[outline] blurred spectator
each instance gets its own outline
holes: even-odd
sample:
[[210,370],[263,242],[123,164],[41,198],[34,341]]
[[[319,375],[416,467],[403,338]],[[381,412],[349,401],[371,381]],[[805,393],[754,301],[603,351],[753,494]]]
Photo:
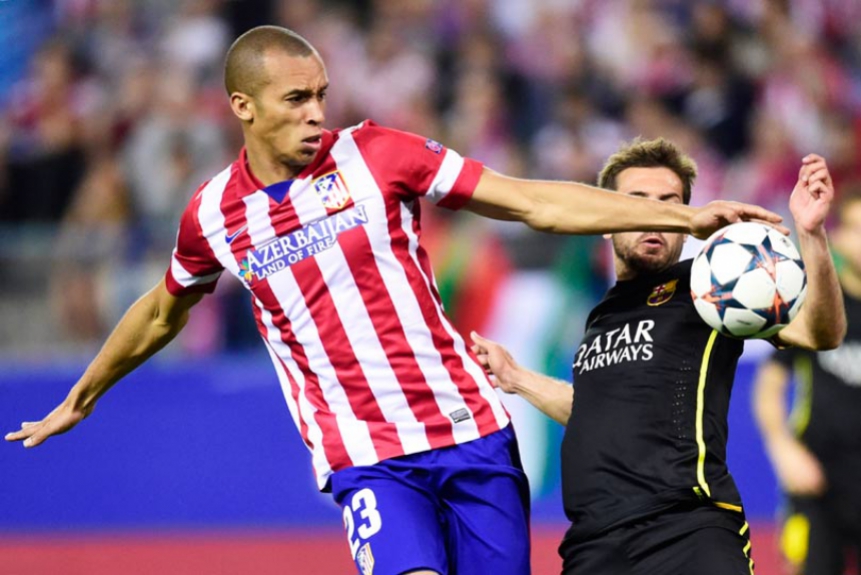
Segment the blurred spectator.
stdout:
[[752,129],[753,138],[751,151],[733,163],[727,174],[726,193],[737,199],[765,206],[787,215],[787,205],[788,197],[797,179],[799,151],[795,149],[785,125],[777,118],[766,112],[761,112],[755,120]]
[[138,59],[149,51],[151,39],[144,21],[140,7],[130,0],[116,0],[111,2],[103,1],[94,3],[91,13],[79,14],[79,19],[74,25],[70,25],[68,37],[72,38],[86,56],[95,72],[108,81],[113,81],[124,73],[129,62]]
[[680,90],[677,100],[680,113],[687,122],[701,131],[716,150],[727,158],[733,158],[748,148],[749,124],[754,102],[754,88],[748,81],[729,67],[728,56],[714,48],[701,47],[694,51],[692,63],[693,71],[690,84]]
[[6,169],[6,188],[0,192],[0,215],[3,220],[17,223],[30,221],[55,222],[61,219],[71,198],[71,194],[80,181],[85,170],[84,143],[88,117],[93,115],[100,101],[100,94],[94,83],[80,77],[70,46],[59,40],[52,40],[41,47],[33,59],[30,74],[14,88],[5,117],[11,131],[5,157]]
[[129,136],[124,157],[134,208],[144,229],[149,232],[158,252],[174,242],[173,233],[181,212],[200,181],[204,181],[208,174],[215,173],[228,156],[223,134],[218,124],[200,114],[193,80],[179,68],[169,68],[160,70],[154,91],[154,101]]
[[843,189],[858,188],[861,184],[861,162],[859,162],[859,151],[861,151],[861,117],[854,117],[846,112],[831,111],[824,117],[825,146],[822,151],[828,159],[831,173],[835,183],[836,193],[839,199]]
[[8,88],[16,83],[26,73],[33,54],[51,33],[53,26],[51,0],[29,0],[25,2],[4,2],[0,8],[0,44],[3,48],[0,52],[0,100],[0,110],[4,109],[9,103],[10,90]]
[[117,318],[110,312],[114,298],[110,287],[116,285],[115,277],[123,267],[130,211],[128,194],[119,164],[115,158],[105,154],[94,159],[78,188],[61,223],[55,249],[51,280],[51,302],[59,319],[60,328],[70,339],[84,342],[103,338],[109,325]]
[[407,111],[408,104],[418,97],[431,95],[435,80],[435,71],[431,55],[420,51],[408,42],[407,31],[400,28],[396,19],[382,19],[374,22],[366,37],[364,58],[358,61],[345,77],[334,79],[347,84],[342,88],[348,93],[354,109],[361,109],[365,116],[381,124],[400,126]]
[[178,14],[169,20],[164,30],[161,45],[164,56],[164,61],[184,69],[196,81],[203,83],[220,81],[223,67],[224,55],[231,41],[227,24],[218,17],[219,0],[181,0]]
[[582,181],[593,181],[601,167],[601,162],[618,148],[618,143],[626,139],[626,130],[622,124],[600,112],[580,84],[573,84],[560,91],[550,119],[538,132],[532,143],[531,155],[535,158],[534,172],[546,178]]
[[516,175],[523,173],[524,167],[518,163],[519,153],[512,140],[502,88],[499,79],[489,72],[474,72],[459,76],[455,89],[455,103],[445,119],[447,131],[447,142],[453,149],[462,150],[464,154],[483,162],[492,168],[507,174]]

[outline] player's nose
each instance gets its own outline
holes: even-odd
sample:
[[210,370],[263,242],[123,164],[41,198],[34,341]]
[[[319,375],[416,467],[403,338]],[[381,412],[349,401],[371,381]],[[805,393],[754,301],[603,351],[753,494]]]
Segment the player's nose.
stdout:
[[314,125],[322,125],[325,120],[325,102],[318,99],[312,99],[309,103],[307,111],[307,122]]

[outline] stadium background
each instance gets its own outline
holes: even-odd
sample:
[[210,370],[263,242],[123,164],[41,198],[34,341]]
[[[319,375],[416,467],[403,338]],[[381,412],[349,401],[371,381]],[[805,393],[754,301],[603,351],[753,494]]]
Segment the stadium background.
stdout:
[[[220,84],[223,54],[234,37],[251,26],[270,22],[296,29],[320,49],[331,79],[327,125],[340,128],[365,119],[429,136],[508,175],[593,181],[602,161],[620,142],[637,135],[671,137],[693,155],[701,168],[693,204],[720,198],[755,202],[783,213],[801,156],[815,150],[828,158],[839,191],[861,184],[858,146],[861,129],[861,3],[854,0],[340,0],[0,0],[0,427],[6,432],[43,415],[62,398],[126,307],[160,278],[167,264],[179,213],[196,186],[233,159],[242,140]],[[249,319],[249,304],[239,285],[228,279],[194,311],[191,323],[172,345],[103,399],[94,415],[70,436],[53,439],[35,452],[0,444],[0,574],[279,573],[328,575],[352,572],[336,506],[314,488],[308,456],[292,424],[273,371]],[[508,345],[523,364],[566,379],[586,313],[608,284],[610,258],[601,239],[543,236],[518,226],[424,209],[426,242],[447,307],[462,334],[474,328]],[[746,502],[760,575],[780,575],[772,523],[778,504],[775,484],[750,415],[750,378],[767,346],[753,344],[741,361],[731,414],[730,464]],[[555,546],[564,529],[556,461],[561,430],[516,401],[509,401],[533,487],[536,575],[556,572]]]

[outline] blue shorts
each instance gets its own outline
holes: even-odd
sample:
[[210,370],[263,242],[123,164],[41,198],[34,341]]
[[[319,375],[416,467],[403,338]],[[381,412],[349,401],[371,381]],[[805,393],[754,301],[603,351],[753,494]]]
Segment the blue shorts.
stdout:
[[431,570],[443,575],[528,575],[530,571],[529,496],[528,482],[521,465],[514,433],[510,425],[504,429],[472,442],[386,460],[371,466],[352,467],[335,473],[331,478],[332,494],[342,510],[350,547],[359,573],[363,575],[394,575],[422,569]]

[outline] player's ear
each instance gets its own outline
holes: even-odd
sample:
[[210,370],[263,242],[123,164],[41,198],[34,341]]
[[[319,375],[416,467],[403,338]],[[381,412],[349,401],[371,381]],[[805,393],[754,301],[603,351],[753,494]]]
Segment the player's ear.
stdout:
[[602,237],[606,240],[611,240],[612,238],[612,234],[602,234],[604,235]]
[[254,102],[253,98],[247,94],[240,92],[235,92],[230,95],[230,105],[233,112],[239,119],[245,122],[252,122],[255,114]]

